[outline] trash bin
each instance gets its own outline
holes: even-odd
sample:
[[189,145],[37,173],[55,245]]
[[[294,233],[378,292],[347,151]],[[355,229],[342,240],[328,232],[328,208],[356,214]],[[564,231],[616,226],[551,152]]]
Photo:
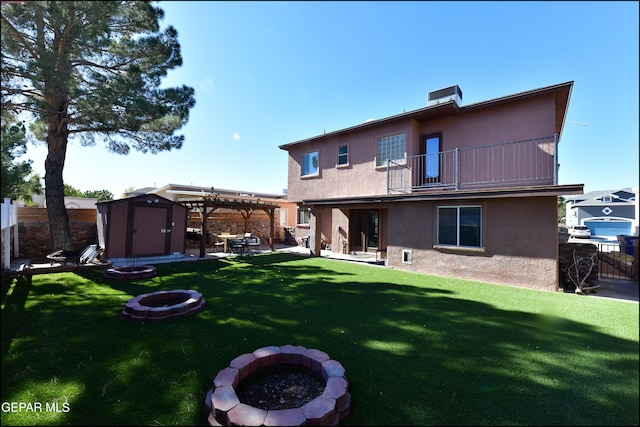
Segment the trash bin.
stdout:
[[633,242],[639,239],[639,236],[619,235],[618,234],[617,238],[619,242],[620,252],[629,255],[633,255]]

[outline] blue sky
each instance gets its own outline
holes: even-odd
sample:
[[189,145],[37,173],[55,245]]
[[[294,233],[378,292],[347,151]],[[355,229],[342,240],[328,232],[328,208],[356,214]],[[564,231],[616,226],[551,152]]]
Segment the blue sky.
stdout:
[[[133,152],[126,156],[109,153],[104,146],[82,147],[77,143],[69,146],[64,173],[64,182],[82,190],[108,189],[118,198],[125,188],[185,184],[255,192],[280,193],[287,187],[287,154],[280,145],[426,106],[427,92],[457,84],[462,89],[464,105],[569,81],[575,81],[559,150],[559,184],[584,184],[585,192],[638,186],[639,131],[639,2],[522,2],[398,2],[250,2],[164,1],[157,3],[166,13],[162,24],[176,27],[184,60],[182,67],[169,73],[165,86],[189,85],[195,88],[196,102],[188,124],[179,131],[186,138],[182,149],[155,155]],[[34,170],[44,177],[44,147],[30,147],[26,157],[34,160]]]

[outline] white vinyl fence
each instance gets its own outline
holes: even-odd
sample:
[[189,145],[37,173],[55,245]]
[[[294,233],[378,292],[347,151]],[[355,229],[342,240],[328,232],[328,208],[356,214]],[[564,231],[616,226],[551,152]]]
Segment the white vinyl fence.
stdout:
[[0,217],[1,219],[2,243],[2,259],[3,269],[10,269],[11,263],[11,230],[13,227],[14,233],[13,239],[14,247],[14,254],[19,254],[18,227],[17,214],[18,206],[11,204],[10,198],[5,198],[1,205]]

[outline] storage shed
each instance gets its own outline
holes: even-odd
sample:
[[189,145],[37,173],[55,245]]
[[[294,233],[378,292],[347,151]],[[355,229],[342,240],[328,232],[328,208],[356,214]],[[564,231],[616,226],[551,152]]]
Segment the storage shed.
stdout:
[[99,245],[105,249],[104,257],[109,258],[123,258],[157,256],[177,254],[184,254],[186,247],[186,227],[188,208],[181,204],[154,194],[147,194],[133,197],[102,202],[97,203],[97,225]]

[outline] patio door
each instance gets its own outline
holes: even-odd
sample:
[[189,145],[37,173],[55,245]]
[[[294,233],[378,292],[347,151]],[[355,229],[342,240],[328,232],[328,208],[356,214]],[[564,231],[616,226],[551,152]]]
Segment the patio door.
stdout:
[[420,185],[432,185],[441,182],[441,163],[440,152],[442,151],[441,134],[435,134],[422,137],[423,143],[421,147],[421,152],[424,156],[424,162],[419,169],[421,170]]
[[350,251],[356,251],[368,252],[378,250],[379,240],[379,216],[380,218],[379,210],[352,210],[350,216],[350,223],[349,227],[350,233]]

